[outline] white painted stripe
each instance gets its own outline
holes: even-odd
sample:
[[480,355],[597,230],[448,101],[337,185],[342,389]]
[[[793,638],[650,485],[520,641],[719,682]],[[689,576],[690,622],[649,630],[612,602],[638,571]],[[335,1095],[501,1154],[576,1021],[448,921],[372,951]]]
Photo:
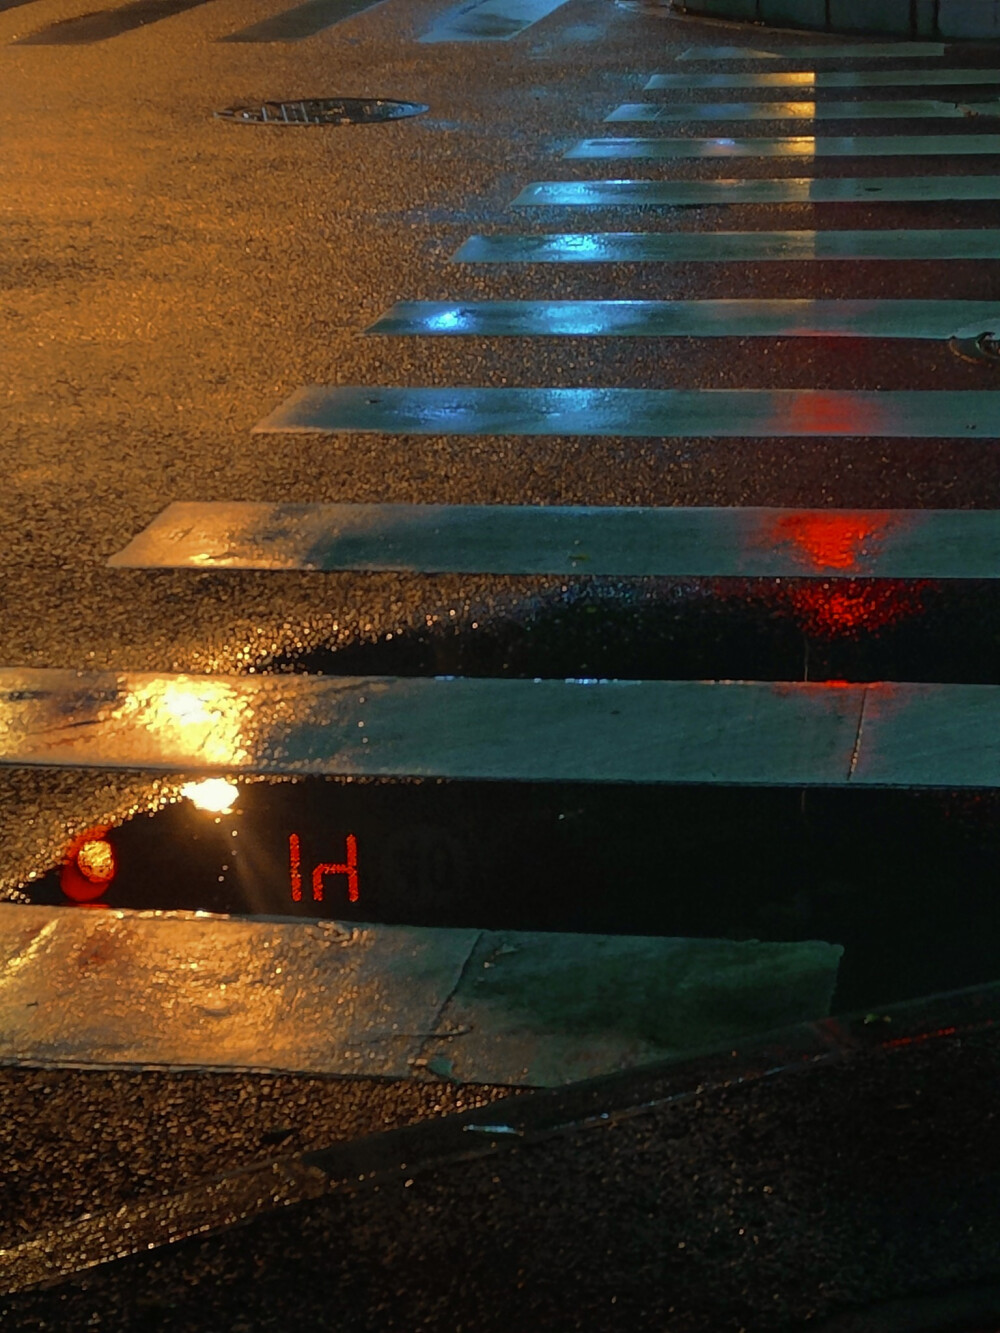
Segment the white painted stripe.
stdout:
[[976,229],[954,230],[925,229],[904,231],[890,229],[862,231],[702,232],[506,233],[470,236],[455,255],[452,263],[603,263],[777,261],[912,259],[943,261],[955,259],[1000,259],[1000,230]]
[[999,787],[1000,783],[1000,686],[878,684],[839,686],[794,683],[271,676],[195,676],[0,668],[0,763],[17,766],[76,767],[182,772],[308,773],[517,781],[564,781],[803,786]]
[[605,122],[692,123],[700,121],[761,121],[805,119],[811,121],[881,119],[911,120],[915,119],[994,120],[1000,116],[1000,102],[959,103],[918,99],[899,99],[883,101],[818,102],[813,100],[748,102],[712,104],[708,103],[641,102],[623,104],[605,117]]
[[1000,134],[950,135],[793,136],[740,138],[615,137],[582,139],[565,151],[564,158],[572,160],[621,160],[718,159],[756,157],[794,158],[912,156],[959,156],[1000,154]]
[[566,0],[473,0],[443,15],[419,41],[428,44],[501,40],[508,40],[515,37],[559,8]]
[[[463,930],[328,922],[319,930],[294,923],[4,905],[0,906],[0,955],[19,964],[5,970],[0,991],[0,1064],[29,1063],[35,1067],[235,1069],[410,1080],[435,1058],[447,1057],[455,1083],[555,1087],[728,1042],[752,1031],[756,1015],[779,1008],[785,1022],[825,1017],[842,949],[817,941],[779,943],[641,936]],[[87,958],[85,1003],[67,1004],[66,995],[80,995],[81,958]],[[554,1013],[552,974],[563,978]],[[660,1036],[672,1016],[670,1046]]]
[[795,203],[829,203],[928,202],[1000,199],[1000,177],[980,175],[882,177],[852,177],[765,179],[726,179],[699,181],[657,180],[629,180],[539,181],[528,184],[512,203],[516,206],[616,207],[621,206],[687,206],[748,203],[790,204]]
[[899,70],[829,71],[729,72],[684,74],[653,74],[644,86],[646,91],[734,88],[761,89],[780,88],[815,89],[838,88],[961,86],[1000,84],[1000,69],[950,68],[928,68]]
[[975,337],[985,333],[1000,335],[1000,302],[913,300],[722,299],[685,301],[629,300],[474,301],[403,301],[397,303],[366,330],[371,335],[516,337],[533,336],[670,337],[843,337],[946,340],[955,337]]
[[774,508],[433,505],[272,504],[252,502],[174,502],[107,563],[114,567],[289,570],[381,570],[440,573],[712,577],[756,577],[1000,579],[1000,510],[805,510]]
[[690,438],[820,437],[970,438],[991,440],[1000,437],[1000,392],[992,390],[920,391],[760,390],[691,390],[611,388],[414,388],[313,385],[300,388],[253,428],[253,433],[375,433],[403,435],[683,437]]
[[914,42],[843,44],[832,42],[808,46],[790,46],[781,52],[737,46],[699,47],[689,48],[676,57],[680,61],[713,61],[775,59],[791,60],[893,58],[935,58],[944,56],[945,45],[929,42]]

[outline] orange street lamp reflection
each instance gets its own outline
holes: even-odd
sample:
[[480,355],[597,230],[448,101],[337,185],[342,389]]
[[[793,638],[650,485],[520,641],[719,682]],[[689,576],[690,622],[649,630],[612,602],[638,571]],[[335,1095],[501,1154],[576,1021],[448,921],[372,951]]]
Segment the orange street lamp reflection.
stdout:
[[180,794],[188,799],[199,809],[214,813],[227,813],[231,811],[236,801],[239,789],[236,783],[222,778],[210,778],[204,780],[188,782],[181,787]]
[[163,755],[196,755],[205,764],[221,768],[243,764],[249,759],[246,734],[248,699],[228,681],[210,677],[190,678],[180,677],[171,679],[158,678],[138,683],[117,712],[118,719],[139,721],[148,737],[158,744]]

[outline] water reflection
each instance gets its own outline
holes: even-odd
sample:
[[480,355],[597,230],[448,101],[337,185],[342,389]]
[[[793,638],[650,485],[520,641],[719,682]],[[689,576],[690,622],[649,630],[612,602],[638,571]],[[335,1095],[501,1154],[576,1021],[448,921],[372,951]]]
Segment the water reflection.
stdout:
[[780,941],[826,940],[845,947],[835,1008],[851,1008],[995,979],[1000,942],[1000,918],[995,910],[995,867],[1000,848],[1000,793],[813,791],[804,812],[796,790],[416,782],[355,782],[317,779],[241,781],[231,811],[208,817],[186,797],[115,827],[88,827],[71,843],[61,865],[24,888],[33,902],[147,909],[172,909],[431,926]]

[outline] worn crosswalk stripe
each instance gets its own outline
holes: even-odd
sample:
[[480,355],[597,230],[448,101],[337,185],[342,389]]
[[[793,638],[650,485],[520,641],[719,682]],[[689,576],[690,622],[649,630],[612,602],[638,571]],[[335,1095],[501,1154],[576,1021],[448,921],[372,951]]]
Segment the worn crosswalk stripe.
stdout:
[[253,429],[253,433],[378,433],[433,435],[672,437],[888,437],[996,439],[1000,434],[1000,392],[981,390],[844,391],[840,390],[715,390],[602,388],[416,388],[314,385],[299,389]]
[[133,0],[116,8],[94,11],[60,20],[15,40],[15,45],[68,45],[87,44],[105,40],[200,6],[207,0]]
[[566,0],[474,0],[444,14],[419,40],[423,43],[461,42],[511,39],[559,8]]
[[247,502],[174,502],[165,509],[121,551],[110,558],[109,566],[128,568],[396,571],[434,573],[713,577],[855,577],[953,579],[1000,579],[1000,510],[803,510],[784,508],[733,508],[275,503]]
[[471,235],[452,258],[455,263],[605,263],[771,261],[915,259],[940,260],[1000,258],[1000,229],[913,230],[741,232],[627,232]]
[[899,99],[884,101],[848,102],[790,101],[766,101],[722,104],[641,102],[623,104],[605,117],[607,123],[646,122],[746,121],[802,119],[817,121],[837,119],[859,120],[864,119],[992,119],[1000,118],[1000,101],[960,104],[941,101]]
[[764,785],[997,787],[1000,783],[1000,687],[985,685],[831,685],[802,683],[345,677],[307,675],[197,676],[5,668],[0,669],[0,764],[187,772],[313,773],[370,776],[554,782],[565,781]]
[[824,137],[806,136],[735,138],[608,137],[582,139],[564,153],[566,159],[589,160],[660,160],[684,158],[703,159],[767,157],[786,158],[989,155],[1000,153],[1000,135],[915,135]]
[[680,74],[664,73],[652,75],[644,86],[645,91],[666,90],[692,90],[716,88],[741,88],[752,89],[789,88],[813,89],[906,86],[920,87],[1000,84],[1000,70],[993,68],[971,69],[967,68],[843,71],[820,71],[736,72]]
[[382,0],[305,0],[305,2],[288,10],[260,21],[236,32],[220,38],[221,42],[246,43],[293,41],[309,37],[378,4]]
[[697,47],[688,48],[676,57],[680,61],[712,62],[716,61],[773,59],[792,60],[891,58],[938,58],[945,54],[944,44],[928,42],[866,43],[844,44],[831,42],[809,46],[795,46],[779,51],[737,46]]
[[824,178],[752,179],[740,178],[699,181],[641,180],[615,179],[575,181],[541,181],[529,183],[512,202],[514,206],[613,207],[628,206],[688,206],[749,203],[900,202],[1000,200],[1000,176],[955,176],[917,176],[886,178]]
[[941,340],[1000,332],[1000,301],[749,299],[688,300],[572,300],[400,301],[368,328],[367,333],[389,335],[482,336],[795,337],[907,338]]

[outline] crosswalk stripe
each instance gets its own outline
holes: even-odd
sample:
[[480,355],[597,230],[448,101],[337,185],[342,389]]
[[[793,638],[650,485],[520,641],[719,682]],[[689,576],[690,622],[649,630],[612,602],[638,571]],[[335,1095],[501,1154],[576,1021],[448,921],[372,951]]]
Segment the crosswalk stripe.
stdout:
[[973,135],[956,134],[836,137],[795,136],[775,138],[647,138],[635,137],[591,138],[580,140],[564,153],[565,159],[588,160],[659,160],[685,158],[704,159],[753,157],[802,158],[835,157],[988,155],[1000,153],[1000,135]]
[[118,568],[152,568],[397,571],[435,573],[714,577],[807,577],[975,579],[1000,579],[1000,510],[807,510],[741,507],[731,508],[273,503],[235,502],[174,502],[107,563]]
[[700,47],[688,48],[676,57],[680,61],[712,62],[716,61],[774,59],[794,60],[890,58],[938,58],[945,54],[944,44],[928,42],[911,42],[844,44],[831,42],[819,45],[790,47],[781,51],[735,46]]
[[382,0],[304,0],[306,2],[218,39],[222,42],[245,43],[292,41],[310,37],[378,4]]
[[1000,230],[992,229],[915,230],[740,232],[624,232],[472,235],[452,257],[455,263],[603,263],[771,261],[914,259],[944,260],[1000,258]]
[[1000,333],[1000,302],[929,300],[814,300],[810,299],[601,300],[483,301],[400,301],[367,329],[368,334],[444,336],[496,336],[781,337],[840,337],[926,339],[938,340]]
[[299,389],[253,428],[253,433],[378,433],[432,435],[683,437],[887,437],[996,439],[1000,434],[1000,392],[985,390],[845,391],[839,390],[699,390],[608,388],[416,388],[314,385]]
[[11,45],[72,45],[93,43],[111,38],[203,5],[207,0],[133,0],[116,8],[87,13],[58,21],[14,41]]
[[734,178],[703,181],[638,180],[618,179],[573,181],[539,181],[528,184],[512,202],[513,206],[613,207],[630,206],[692,206],[718,204],[762,203],[774,204],[840,202],[860,203],[1000,200],[1000,176],[958,176],[864,177],[763,179]]
[[567,0],[474,0],[442,15],[420,39],[422,43],[433,44],[437,43],[511,39],[553,12],[564,4]]
[[644,122],[746,121],[802,119],[817,121],[836,119],[945,119],[1000,118],[1000,101],[960,104],[939,101],[899,99],[895,101],[835,102],[800,101],[768,101],[744,103],[678,103],[644,102],[623,104],[605,117],[607,123]]
[[977,69],[962,68],[939,69],[924,69],[841,71],[823,71],[735,72],[684,74],[662,73],[652,75],[644,86],[645,91],[664,90],[692,90],[714,88],[736,88],[761,89],[790,87],[807,89],[906,86],[962,86],[1000,83],[1000,70],[995,68]]
[[[149,912],[149,890],[128,893],[126,872],[115,878],[116,911],[92,912],[21,906],[0,916],[0,950],[18,966],[6,967],[0,999],[0,1063],[57,1068],[253,1069],[412,1081],[443,1060],[454,1083],[502,1086],[556,1086],[699,1050],[743,1035],[760,1012],[774,1013],[775,971],[780,975],[782,1021],[813,1019],[819,995],[832,995],[842,948],[838,944],[521,931],[353,923],[349,930],[306,930],[296,921],[265,918],[294,911],[279,873],[254,878],[254,919],[229,920],[221,934],[218,923],[195,916]],[[192,1231],[203,1228],[210,1199],[218,1226],[242,1214],[231,1190],[220,1200],[218,1176],[208,1186],[194,1225],[174,1194],[156,1200],[164,1210],[151,1226],[148,1193],[111,1241],[112,1217],[85,1216],[100,1247],[89,1252],[79,1223],[58,1232],[3,1249],[4,1292],[52,1277],[54,1249],[66,1274],[88,1266],[88,1260],[150,1250],[148,1236],[165,1243],[182,1215]],[[273,1163],[257,1177],[239,1172],[248,1199],[275,1201]],[[552,976],[582,978],[576,1004],[563,989],[553,1013]],[[309,1197],[308,1175],[282,1170],[281,1203],[288,1205],[291,1180],[303,1181],[300,1198]],[[663,1011],[685,1015],[667,1029],[649,1020],[652,994]],[[97,960],[86,972],[86,1003],[66,1003],[80,984],[81,960]],[[357,1178],[357,1143],[350,1145],[352,1177]],[[142,1003],[122,1003],[124,995],[142,996]],[[254,828],[255,847],[267,844]],[[112,1215],[121,1227],[126,1209]]]
[[1000,687],[984,685],[831,685],[802,683],[347,677],[305,675],[203,676],[2,668],[0,672],[0,765],[188,772],[239,772],[560,782],[564,781],[763,785],[994,787],[1000,785]]

